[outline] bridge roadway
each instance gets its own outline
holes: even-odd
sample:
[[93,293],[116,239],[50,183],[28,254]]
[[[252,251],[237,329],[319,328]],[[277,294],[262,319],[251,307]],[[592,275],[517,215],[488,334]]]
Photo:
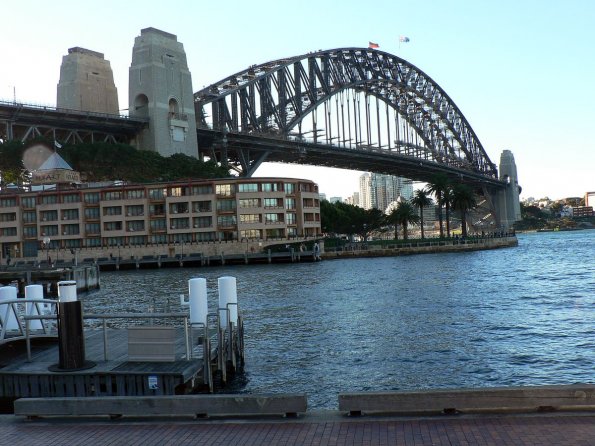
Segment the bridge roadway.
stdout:
[[431,181],[433,174],[444,173],[449,177],[476,187],[488,187],[494,189],[500,189],[506,186],[505,182],[468,169],[459,168],[412,156],[400,154],[377,148],[354,149],[316,143],[289,138],[261,135],[256,136],[238,133],[225,133],[209,129],[197,128],[199,154],[225,162],[222,158],[227,157],[231,162],[241,165],[241,172],[250,177],[262,162],[276,162],[322,166],[390,174],[427,182]]
[[149,420],[70,419],[29,421],[12,415],[0,415],[1,444],[16,446],[29,446],[33,444],[58,445],[179,445],[269,445],[432,445],[439,446],[450,445],[503,445],[526,446],[544,445],[591,446],[595,445],[595,415],[591,413],[512,415],[477,415],[426,417],[371,416],[352,418],[330,411],[309,413],[297,419],[273,418],[233,419],[227,418],[191,420],[173,420],[165,418]]

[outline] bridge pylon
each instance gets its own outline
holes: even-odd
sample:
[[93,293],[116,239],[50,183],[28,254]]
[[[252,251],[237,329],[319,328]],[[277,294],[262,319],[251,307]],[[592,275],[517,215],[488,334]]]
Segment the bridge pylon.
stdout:
[[506,183],[505,188],[496,191],[493,197],[497,219],[500,228],[505,230],[510,229],[515,222],[521,220],[520,198],[519,198],[521,189],[518,183],[517,169],[513,154],[510,150],[504,150],[500,156],[499,172],[500,180]]
[[135,117],[149,118],[149,126],[139,134],[138,146],[143,149],[156,151],[164,157],[179,153],[198,158],[195,111],[194,107],[191,74],[188,68],[186,56],[182,43],[178,42],[175,35],[153,28],[141,29],[141,35],[136,37],[133,49],[132,61],[129,71],[129,116]]

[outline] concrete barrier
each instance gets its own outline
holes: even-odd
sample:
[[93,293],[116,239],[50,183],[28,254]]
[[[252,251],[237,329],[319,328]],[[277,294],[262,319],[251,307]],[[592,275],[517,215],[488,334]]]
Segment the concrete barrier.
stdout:
[[263,415],[283,415],[289,417],[294,417],[301,413],[305,413],[307,409],[307,396],[303,394],[264,394],[260,395],[190,395],[156,396],[71,397],[49,398],[25,398],[17,399],[14,404],[14,414],[31,418],[38,417],[67,417],[108,415],[112,418],[124,416],[142,417],[153,416],[188,416],[205,417],[213,415],[236,416]]
[[522,412],[529,412],[563,410],[595,410],[595,385],[569,385],[563,386],[507,387],[472,389],[433,390],[404,392],[345,393],[339,394],[339,410],[354,415],[360,415],[366,413],[436,414]]

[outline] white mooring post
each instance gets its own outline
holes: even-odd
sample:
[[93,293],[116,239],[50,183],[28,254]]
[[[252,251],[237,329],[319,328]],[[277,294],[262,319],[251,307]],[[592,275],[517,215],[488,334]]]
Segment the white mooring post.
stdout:
[[[38,284],[25,286],[25,301],[44,298],[43,290],[43,286]],[[26,307],[26,315],[31,316],[41,315],[38,310],[39,306],[39,303],[27,302]],[[34,319],[29,321],[29,329],[34,330],[39,330],[44,329],[40,319]],[[46,304],[43,304],[44,311]]]
[[[218,278],[219,298],[219,304],[220,328],[226,330],[228,323],[228,318],[227,320],[228,312],[230,322],[237,325],[238,320],[237,301],[237,295],[236,278],[231,276],[226,276]],[[229,311],[224,311],[224,309],[228,309]]]
[[5,329],[5,331],[13,331],[19,329],[17,318],[14,309],[14,305],[10,304],[3,304],[4,301],[13,300],[17,299],[17,291],[16,287],[10,286],[0,287],[0,321]]

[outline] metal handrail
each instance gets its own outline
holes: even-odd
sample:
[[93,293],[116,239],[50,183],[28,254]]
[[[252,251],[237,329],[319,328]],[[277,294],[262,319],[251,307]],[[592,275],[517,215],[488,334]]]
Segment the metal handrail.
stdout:
[[[189,340],[188,319],[188,315],[184,313],[121,313],[108,315],[102,314],[87,314],[83,315],[83,319],[98,319],[102,320],[103,337],[104,345],[104,360],[108,361],[107,319],[148,319],[179,318],[184,320],[184,331],[186,355],[187,361],[191,361],[191,354]],[[31,354],[29,330],[29,321],[36,319],[57,319],[57,315],[26,315],[22,317],[25,321],[25,336],[27,347],[27,360],[31,362]]]

